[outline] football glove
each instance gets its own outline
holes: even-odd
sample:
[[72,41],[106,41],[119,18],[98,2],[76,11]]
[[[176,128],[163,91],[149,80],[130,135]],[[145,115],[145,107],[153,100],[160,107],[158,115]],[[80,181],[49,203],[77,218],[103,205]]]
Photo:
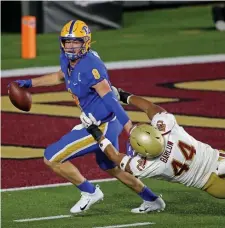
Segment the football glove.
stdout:
[[87,128],[93,124],[94,125],[99,126],[101,123],[100,119],[99,121],[96,120],[94,116],[90,113],[89,112],[88,117],[83,111],[80,116],[80,119],[84,127]]
[[[23,87],[28,88],[32,87],[32,80],[30,79],[26,80],[18,80],[14,81],[20,86],[18,87]],[[8,88],[10,85],[9,83]]]
[[101,123],[100,119],[98,122],[95,118],[90,112],[88,115],[88,117],[83,111],[80,116],[80,119],[83,125],[86,129],[89,134],[91,134],[96,141],[99,141],[103,134],[99,128],[98,127]]

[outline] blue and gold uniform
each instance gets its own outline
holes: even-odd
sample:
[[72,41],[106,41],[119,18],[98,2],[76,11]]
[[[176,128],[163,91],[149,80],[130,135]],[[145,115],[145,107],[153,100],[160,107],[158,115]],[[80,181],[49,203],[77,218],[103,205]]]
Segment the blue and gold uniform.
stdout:
[[73,94],[74,99],[78,102],[82,109],[86,114],[91,113],[97,120],[101,120],[106,119],[113,114],[108,111],[102,99],[92,87],[93,86],[105,79],[110,83],[106,67],[99,57],[97,57],[95,52],[89,51],[81,60],[74,69],[70,67],[68,68],[69,63],[67,59],[64,54],[61,54],[60,57],[61,68],[65,76],[65,81],[67,90]]
[[[100,128],[104,134],[118,150],[118,137],[122,130],[124,125],[129,119],[115,97],[113,97],[112,92],[107,94],[102,99],[93,87],[95,85],[103,80],[107,80],[110,86],[109,78],[106,67],[95,51],[90,50],[90,44],[91,36],[90,31],[85,23],[81,21],[71,21],[65,25],[61,33],[61,48],[60,61],[61,69],[64,74],[65,82],[67,90],[72,94],[76,103],[85,114],[91,113],[97,120],[101,120],[101,124]],[[77,126],[70,132],[65,135],[57,142],[47,147],[44,154],[46,159],[53,162],[63,162],[92,152],[96,152],[96,161],[103,170],[115,168],[115,164],[107,158],[105,154],[101,152],[98,145],[93,138],[86,130],[87,129]],[[84,42],[83,46],[78,54],[68,52],[65,52],[63,42],[68,39],[77,40],[75,39],[83,40]],[[78,59],[77,63],[74,68],[70,66],[70,61],[76,60]]]
[[[110,83],[106,68],[101,60],[95,52],[91,51],[91,33],[88,27],[83,21],[77,20],[69,21],[63,28],[60,37],[60,50],[61,48],[60,60],[61,70],[52,74],[47,75],[50,81],[46,80],[46,75],[37,80],[35,85],[39,83],[46,86],[59,83],[64,76],[66,88],[72,95],[77,105],[82,111],[82,115],[91,113],[101,124],[99,127],[103,133],[111,142],[118,151],[118,138],[123,128],[128,132],[132,124],[123,108],[122,108],[115,95],[110,88]],[[99,147],[93,136],[89,134],[82,124],[75,127],[56,142],[46,148],[44,154],[44,163],[48,166],[55,172],[68,180],[76,186],[81,192],[82,197],[70,210],[71,213],[80,213],[90,208],[95,203],[103,199],[104,195],[99,187],[96,187],[83,177],[72,163],[59,164],[72,159],[90,153],[95,152],[98,165],[102,168],[137,192],[142,199],[146,201],[156,199],[156,197],[146,186],[142,188],[141,182],[129,174],[121,175],[123,171],[116,168],[113,169],[116,165],[106,157]],[[33,80],[17,80],[19,86],[28,88],[32,87]]]

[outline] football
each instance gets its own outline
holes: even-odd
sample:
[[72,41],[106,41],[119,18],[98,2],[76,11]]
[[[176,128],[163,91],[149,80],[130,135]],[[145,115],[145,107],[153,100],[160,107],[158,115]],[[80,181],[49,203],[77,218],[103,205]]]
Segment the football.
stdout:
[[27,111],[26,112],[30,111],[32,103],[32,98],[30,92],[25,88],[21,87],[20,88],[16,82],[12,82],[9,87],[8,89],[8,93],[11,103],[17,108],[23,111]]

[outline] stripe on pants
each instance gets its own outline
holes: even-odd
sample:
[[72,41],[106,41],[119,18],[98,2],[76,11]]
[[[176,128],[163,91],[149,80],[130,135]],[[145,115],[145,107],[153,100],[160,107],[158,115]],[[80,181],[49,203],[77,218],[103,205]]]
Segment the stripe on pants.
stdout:
[[[90,135],[89,135],[85,137],[77,140],[67,145],[57,153],[49,160],[52,162],[61,162],[81,151],[95,144],[96,144],[96,142],[94,138]],[[107,131],[108,127],[108,123],[104,123],[98,128],[103,132],[104,136]]]

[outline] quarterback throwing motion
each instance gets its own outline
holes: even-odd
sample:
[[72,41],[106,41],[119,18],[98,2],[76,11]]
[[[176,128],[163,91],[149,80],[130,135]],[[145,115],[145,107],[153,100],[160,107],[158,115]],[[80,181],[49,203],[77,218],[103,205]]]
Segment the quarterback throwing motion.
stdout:
[[[27,80],[20,80],[16,81],[20,87],[24,87],[53,86],[61,83],[65,83],[66,88],[73,98],[76,104],[83,113],[92,113],[95,119],[101,122],[100,128],[104,134],[112,143],[114,147],[118,149],[118,137],[124,128],[127,133],[131,129],[132,124],[127,115],[119,103],[116,97],[112,91],[106,67],[99,57],[97,53],[91,50],[91,32],[87,24],[79,20],[71,20],[62,29],[60,36],[60,64],[61,68],[58,72]],[[44,163],[56,173],[74,184],[81,192],[82,197],[70,210],[71,213],[79,213],[89,209],[95,203],[103,199],[103,193],[97,185],[97,187],[88,181],[69,160],[94,152],[96,156],[96,160],[100,168],[106,171],[111,175],[115,177],[135,191],[140,197],[148,203],[148,207],[145,212],[156,210],[165,209],[165,202],[159,197],[158,197],[139,180],[128,173],[121,170],[102,152],[94,139],[81,124],[77,126],[54,143],[50,145],[45,149],[44,156]]]

